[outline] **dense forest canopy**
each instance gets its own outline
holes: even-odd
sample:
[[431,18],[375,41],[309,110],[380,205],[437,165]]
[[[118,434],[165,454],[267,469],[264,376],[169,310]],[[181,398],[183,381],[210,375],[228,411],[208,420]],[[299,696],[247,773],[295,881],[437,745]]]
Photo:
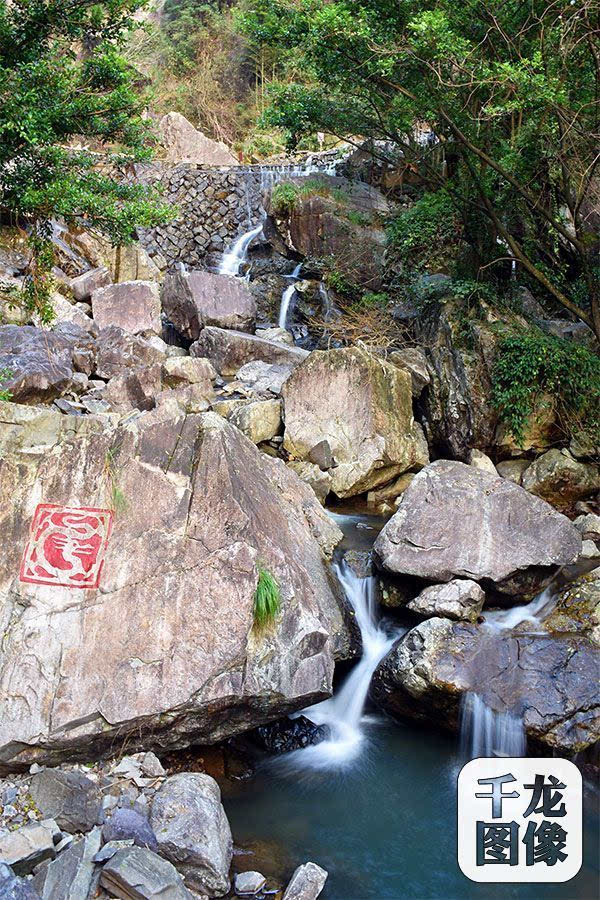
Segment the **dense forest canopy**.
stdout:
[[[285,129],[292,145],[303,135],[320,129],[354,140],[356,136],[395,141],[433,189],[444,191],[461,214],[469,240],[477,247],[480,266],[493,266],[501,259],[512,258],[549,295],[600,333],[600,279],[597,212],[600,170],[600,9],[595,0],[532,2],[485,0],[418,2],[411,0],[339,0],[325,4],[318,0],[259,0],[240,9],[240,24],[252,41],[294,56],[301,77],[273,85],[266,122]],[[437,165],[437,145],[418,141],[414,123],[425,123],[443,145],[446,169]]]

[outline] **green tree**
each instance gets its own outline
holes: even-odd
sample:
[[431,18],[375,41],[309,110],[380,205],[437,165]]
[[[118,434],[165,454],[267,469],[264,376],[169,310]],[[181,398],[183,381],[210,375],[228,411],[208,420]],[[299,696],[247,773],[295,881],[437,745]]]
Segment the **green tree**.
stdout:
[[[26,227],[34,256],[20,301],[47,319],[52,315],[48,303],[52,269],[51,221],[54,217],[99,231],[117,245],[134,241],[136,226],[150,227],[169,218],[169,209],[152,190],[123,177],[134,162],[149,158],[149,132],[142,116],[143,102],[135,88],[135,73],[119,54],[125,38],[136,25],[134,16],[145,0],[111,0],[101,3],[90,0],[0,0],[0,216],[3,222]],[[82,142],[91,142],[96,151],[81,148]]]
[[[479,251],[481,266],[495,266],[501,258],[515,260],[536,286],[593,328],[600,340],[600,281],[598,196],[600,191],[600,5],[597,0],[355,0],[251,0],[239,15],[242,29],[255,41],[285,49],[296,58],[304,78],[275,88],[267,116],[270,123],[286,129],[292,143],[302,135],[321,129],[351,140],[368,138],[393,140],[403,148],[406,165],[416,167],[431,191],[443,186],[465,221],[465,231]],[[435,135],[434,141],[422,141],[423,125]]]

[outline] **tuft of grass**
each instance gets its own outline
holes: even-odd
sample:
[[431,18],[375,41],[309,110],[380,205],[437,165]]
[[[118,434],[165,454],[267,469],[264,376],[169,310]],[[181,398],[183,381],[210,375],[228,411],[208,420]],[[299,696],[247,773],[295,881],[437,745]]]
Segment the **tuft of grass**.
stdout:
[[254,597],[254,625],[261,628],[273,622],[280,609],[281,605],[280,589],[274,577],[263,567],[258,568],[259,575]]
[[9,389],[3,387],[3,382],[8,379],[12,377],[13,373],[11,369],[6,368],[2,368],[0,371],[0,401],[10,401],[12,396],[12,395]]

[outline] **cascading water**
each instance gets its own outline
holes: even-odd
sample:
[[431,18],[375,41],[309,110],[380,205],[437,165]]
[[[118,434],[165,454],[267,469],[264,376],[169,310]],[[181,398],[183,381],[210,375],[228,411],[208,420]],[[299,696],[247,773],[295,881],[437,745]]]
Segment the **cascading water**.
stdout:
[[497,631],[511,630],[523,623],[529,623],[535,630],[539,630],[545,616],[540,614],[549,612],[553,601],[554,589],[551,584],[529,603],[520,605],[503,610],[485,611],[485,623]]
[[223,275],[235,276],[239,275],[240,266],[246,261],[248,248],[253,239],[262,232],[263,226],[262,222],[248,231],[241,235],[228,250],[224,253],[217,273]]
[[375,618],[375,593],[376,581],[375,577],[359,578],[343,560],[334,570],[354,611],[361,635],[363,650],[361,659],[348,676],[338,693],[331,698],[302,711],[303,715],[318,725],[327,725],[331,736],[321,743],[286,755],[284,764],[300,769],[316,769],[341,768],[355,761],[365,740],[363,712],[372,676],[378,664],[401,634],[401,629],[390,633]]
[[498,712],[492,709],[478,693],[468,692],[462,697],[460,729],[462,756],[470,759],[481,757],[518,757],[526,755],[526,739],[523,721],[520,715],[508,710]]
[[298,280],[302,265],[300,262],[290,275],[284,276],[292,281],[284,290],[282,296],[278,324],[279,327],[285,329],[287,321],[289,307],[296,291],[295,284]]

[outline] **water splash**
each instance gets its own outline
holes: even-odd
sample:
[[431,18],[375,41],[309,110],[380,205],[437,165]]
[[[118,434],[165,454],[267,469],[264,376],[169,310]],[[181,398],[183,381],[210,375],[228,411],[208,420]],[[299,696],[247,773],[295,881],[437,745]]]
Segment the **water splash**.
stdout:
[[224,253],[218,269],[218,274],[224,275],[235,276],[239,275],[240,266],[246,261],[248,248],[254,238],[261,234],[263,227],[263,223],[261,222],[237,238],[233,245]]
[[284,290],[282,294],[278,323],[278,327],[285,329],[290,305],[296,291],[295,285],[299,278],[299,274],[303,263],[299,263],[290,274],[284,277],[292,281]]
[[526,737],[522,716],[508,710],[499,712],[491,708],[480,695],[474,692],[468,692],[463,697],[461,703],[460,733],[461,747],[461,754],[468,759],[480,757],[519,757],[526,755]]
[[550,585],[543,591],[527,604],[522,604],[508,609],[485,611],[485,622],[495,630],[511,630],[523,623],[531,624],[532,630],[541,631],[541,625],[545,617],[552,608],[554,596],[554,588]]
[[359,578],[343,560],[335,569],[336,573],[355,614],[362,638],[363,652],[361,659],[351,672],[338,692],[331,698],[302,711],[303,715],[318,725],[326,724],[330,731],[330,738],[316,745],[288,754],[284,761],[284,765],[301,770],[339,769],[347,766],[357,759],[365,740],[363,712],[373,672],[378,664],[403,632],[398,630],[391,633],[377,621],[375,595],[376,581],[375,577]]

